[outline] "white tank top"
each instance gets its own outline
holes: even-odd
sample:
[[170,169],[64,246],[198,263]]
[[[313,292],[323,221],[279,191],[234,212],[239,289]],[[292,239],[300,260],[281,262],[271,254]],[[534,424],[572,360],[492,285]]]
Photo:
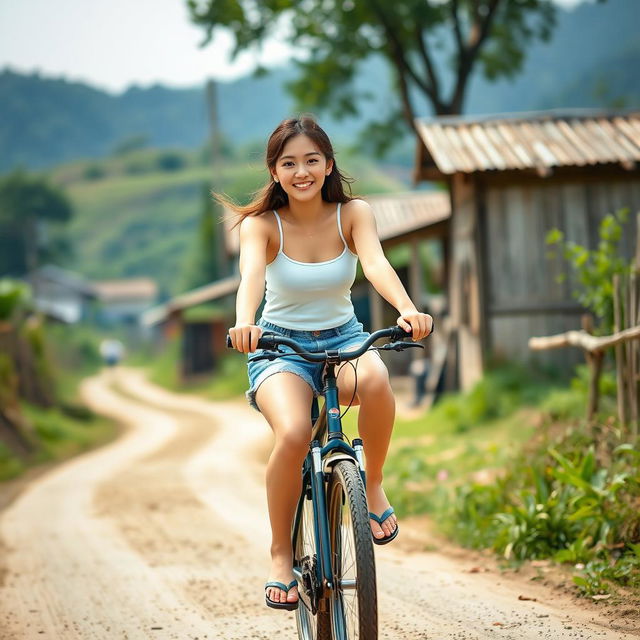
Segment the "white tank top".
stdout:
[[355,279],[358,258],[348,248],[342,232],[340,214],[340,203],[338,203],[336,216],[338,231],[344,245],[343,252],[335,258],[327,261],[311,263],[301,262],[288,257],[283,251],[284,240],[282,223],[277,212],[273,211],[279,228],[280,244],[278,253],[273,261],[266,266],[266,301],[262,316],[264,320],[284,328],[307,331],[327,329],[337,327],[349,321],[355,315],[351,299],[351,288]]

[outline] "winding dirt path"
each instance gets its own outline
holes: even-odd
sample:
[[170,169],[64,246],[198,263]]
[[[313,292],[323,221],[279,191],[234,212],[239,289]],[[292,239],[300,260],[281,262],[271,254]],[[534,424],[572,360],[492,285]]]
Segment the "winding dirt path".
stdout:
[[[0,514],[0,639],[181,639],[259,640],[297,638],[292,614],[271,611],[264,606],[262,586],[268,570],[269,531],[263,483],[264,466],[271,444],[270,432],[260,415],[239,402],[213,403],[193,397],[173,394],[149,384],[138,372],[124,369],[88,379],[82,393],[94,410],[121,421],[128,428],[117,442],[75,459],[34,480],[21,495]],[[419,550],[423,545],[414,543],[421,534],[405,522],[403,542],[376,549],[380,603],[380,638],[390,640],[590,638],[612,640],[640,637],[640,632],[591,608],[578,607],[569,597],[538,584],[503,576],[492,570],[472,572],[469,560]],[[521,593],[536,600],[519,601]]]

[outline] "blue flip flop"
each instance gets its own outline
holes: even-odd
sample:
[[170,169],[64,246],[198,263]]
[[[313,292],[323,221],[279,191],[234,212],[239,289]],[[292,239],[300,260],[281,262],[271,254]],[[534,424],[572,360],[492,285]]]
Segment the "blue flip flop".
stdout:
[[[292,602],[276,602],[272,600],[265,593],[265,599],[267,606],[272,608],[292,611],[298,608],[298,601]],[[297,580],[293,579],[288,586],[281,582],[275,581],[267,582],[265,585],[265,590],[270,587],[275,587],[288,593],[291,588],[298,585]]]
[[[396,522],[396,527],[392,534],[389,535],[382,538],[377,538],[372,534],[372,538],[374,543],[378,545],[383,545],[387,544],[396,538],[398,534],[399,528],[398,524]],[[369,513],[370,518],[374,520],[381,525],[390,515],[394,513],[393,507],[390,507],[386,510],[379,516],[372,512]]]

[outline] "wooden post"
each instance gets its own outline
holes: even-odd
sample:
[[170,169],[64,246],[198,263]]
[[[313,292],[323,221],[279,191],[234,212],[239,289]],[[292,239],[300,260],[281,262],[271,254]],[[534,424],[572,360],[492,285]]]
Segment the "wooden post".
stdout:
[[[590,375],[588,393],[587,420],[591,421],[595,418],[599,405],[599,382],[601,374],[604,355],[604,351],[598,351],[592,352],[585,350],[585,356],[589,369]],[[591,315],[585,313],[581,320],[583,330],[589,334],[593,334],[593,319]]]
[[[422,262],[419,251],[420,247],[418,239],[414,238],[410,242],[411,256],[409,270],[409,291],[411,299],[419,311],[424,311],[423,306],[424,291]],[[412,360],[419,360],[424,358],[424,352],[419,349],[414,349],[412,355]]]
[[[212,191],[217,192],[221,191],[221,169],[222,165],[221,158],[221,139],[217,95],[217,86],[214,80],[210,79],[207,83],[207,101],[210,125],[211,155],[211,160],[212,176],[211,187]],[[217,254],[216,259],[218,270],[218,278],[227,273],[227,265],[224,228],[216,218],[217,206],[213,206],[211,213],[216,231],[215,237]]]
[[[618,416],[622,427],[625,428],[627,420],[625,402],[625,397],[624,358],[625,348],[620,344],[615,346],[616,374],[617,400]],[[614,325],[613,330],[614,334],[619,332],[621,328],[620,289],[620,276],[616,273],[613,278],[614,318]]]
[[[638,350],[637,342],[629,342],[627,345],[627,373],[629,401],[629,414],[631,425],[632,433],[637,433],[638,427],[638,385],[636,363],[636,354]],[[628,303],[626,316],[627,324],[627,328],[635,326],[637,322],[636,308],[637,302],[636,290],[637,286],[637,277],[634,269],[628,279],[628,292],[627,299]]]
[[369,282],[369,300],[371,324],[371,331],[375,331],[384,327],[384,321],[383,302],[381,297],[372,285]]

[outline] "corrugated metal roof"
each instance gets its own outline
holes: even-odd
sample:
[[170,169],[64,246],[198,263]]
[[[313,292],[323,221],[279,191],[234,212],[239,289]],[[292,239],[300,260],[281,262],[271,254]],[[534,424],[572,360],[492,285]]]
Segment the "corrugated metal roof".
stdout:
[[[411,192],[386,194],[367,196],[363,198],[369,203],[375,215],[380,239],[384,241],[444,220],[450,217],[450,200],[448,194],[444,192],[424,191],[415,191]],[[231,211],[226,210],[225,215],[225,237],[227,249],[231,254],[237,254],[239,250],[239,225],[232,230],[231,226],[235,220]]]
[[148,300],[151,302],[157,297],[158,287],[155,281],[149,278],[143,277],[137,278],[97,281],[92,284],[97,293],[99,299],[104,302],[111,302],[125,300]]
[[376,219],[380,241],[389,240],[448,219],[451,214],[451,210],[449,194],[445,192],[423,191],[375,195],[365,198],[371,207]]
[[640,160],[640,112],[615,113],[590,110],[573,110],[470,117],[440,117],[416,120],[416,127],[430,158],[424,158],[422,168],[435,167],[443,174],[534,169],[545,175],[552,167],[590,166],[606,164],[620,164],[626,169],[633,169]]
[[195,289],[177,296],[166,303],[152,308],[143,313],[141,319],[141,323],[145,326],[152,326],[161,322],[165,321],[172,312],[184,309],[208,302],[216,300],[224,296],[229,295],[237,291],[240,283],[240,276],[232,276]]

